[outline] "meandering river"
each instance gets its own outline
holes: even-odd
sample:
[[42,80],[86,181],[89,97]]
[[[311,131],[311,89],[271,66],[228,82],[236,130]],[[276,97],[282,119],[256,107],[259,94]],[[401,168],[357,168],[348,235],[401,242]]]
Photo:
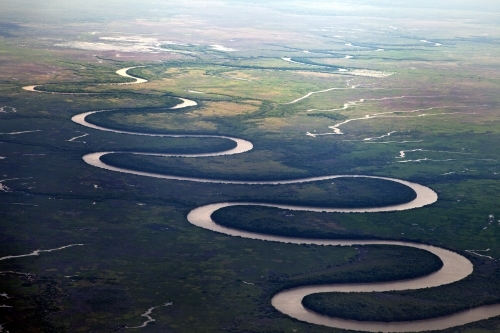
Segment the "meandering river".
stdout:
[[[119,134],[161,137],[181,137],[220,138],[230,140],[237,144],[234,148],[224,151],[201,154],[162,154],[112,151],[91,153],[83,156],[84,161],[90,165],[112,171],[157,178],[196,182],[253,185],[258,184],[271,184],[275,185],[301,183],[340,178],[373,178],[400,183],[413,189],[416,194],[415,200],[405,203],[382,207],[360,208],[331,208],[248,202],[226,202],[210,204],[193,209],[187,216],[188,221],[196,226],[227,235],[259,240],[295,244],[309,244],[333,246],[345,246],[377,244],[412,247],[428,251],[438,256],[443,261],[443,268],[429,275],[407,280],[378,283],[336,284],[329,285],[307,286],[282,291],[272,298],[272,305],[281,312],[291,317],[305,322],[337,328],[375,332],[396,332],[436,330],[462,325],[500,315],[500,305],[483,306],[451,315],[432,319],[406,322],[367,322],[348,320],[320,315],[303,307],[302,300],[307,295],[325,292],[379,292],[395,290],[410,290],[440,286],[462,280],[473,272],[473,265],[468,259],[457,253],[439,247],[410,242],[382,240],[326,240],[275,236],[228,228],[218,224],[210,218],[215,211],[230,206],[261,206],[292,210],[320,212],[355,213],[363,213],[397,211],[420,208],[436,202],[439,196],[431,189],[422,185],[398,179],[367,175],[332,175],[285,180],[265,181],[239,181],[170,175],[139,171],[109,165],[100,160],[103,155],[121,153],[171,157],[171,156],[192,157],[221,156],[243,153],[251,150],[254,146],[247,140],[225,136],[209,135],[184,135],[147,133],[115,130],[90,123],[85,118],[99,112],[111,112],[115,110],[101,110],[82,113],[71,119],[81,125],[92,129],[113,132]],[[194,101],[181,98],[181,103],[171,109],[178,109],[198,104]],[[117,71],[117,74],[136,79],[136,83],[142,83],[147,81],[127,74],[128,68]],[[35,91],[33,86],[28,86],[24,90]]]

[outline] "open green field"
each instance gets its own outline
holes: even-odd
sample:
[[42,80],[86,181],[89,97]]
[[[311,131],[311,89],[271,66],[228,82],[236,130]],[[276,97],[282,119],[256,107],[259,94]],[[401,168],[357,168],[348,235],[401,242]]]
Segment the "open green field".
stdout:
[[[403,185],[379,179],[343,178],[292,184],[224,184],[161,179],[111,171],[87,165],[81,157],[94,152],[117,152],[101,157],[104,163],[117,167],[172,176],[244,181],[286,180],[329,175],[366,175],[397,178],[428,186],[438,194],[438,201],[424,208],[380,213],[322,213],[253,206],[233,206],[216,211],[212,218],[223,226],[270,235],[323,239],[401,240],[439,246],[461,254],[474,264],[474,272],[463,280],[436,288],[374,293],[328,293],[308,295],[302,304],[315,312],[341,318],[366,321],[407,321],[433,318],[484,305],[500,304],[500,105],[498,4],[486,0],[483,8],[472,8],[464,0],[449,6],[424,1],[420,6],[403,0],[402,4],[258,1],[251,6],[236,0],[212,3],[198,1],[174,2],[90,1],[87,5],[66,3],[34,4],[27,0],[7,1],[0,15],[0,319],[0,332],[239,332],[341,332],[345,330],[301,322],[276,311],[270,300],[278,292],[292,287],[332,283],[366,283],[422,277],[439,269],[443,263],[431,253],[414,248],[384,245],[342,246],[294,245],[227,236],[193,226],[185,219],[191,210],[210,203],[247,202],[346,208],[382,207],[413,201],[416,192]],[[158,137],[116,133],[85,127],[70,120],[76,114],[105,109],[86,118],[89,123],[118,131],[160,134],[222,136],[245,139],[253,144],[253,150],[240,154],[192,158],[136,155],[131,153],[205,154],[233,149],[235,142],[219,137]],[[500,316],[444,330],[444,332],[500,332]],[[130,66],[129,75],[149,80],[139,84],[115,72]],[[198,105],[172,110],[181,98],[193,99]],[[39,92],[22,89],[34,85]]]

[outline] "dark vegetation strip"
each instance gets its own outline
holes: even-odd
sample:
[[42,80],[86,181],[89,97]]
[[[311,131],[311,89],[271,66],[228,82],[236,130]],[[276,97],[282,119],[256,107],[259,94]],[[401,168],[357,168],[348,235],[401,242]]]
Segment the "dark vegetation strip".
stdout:
[[[318,64],[325,67],[318,71],[318,68],[312,68],[309,66],[300,66],[300,64],[295,64],[289,63],[289,66],[265,66],[236,63],[228,63],[205,61],[200,62],[190,61],[184,61],[182,62],[171,62],[167,65],[158,65],[142,68],[134,69],[134,73],[138,73],[142,70],[150,70],[154,71],[153,77],[149,76],[144,73],[141,74],[143,78],[152,79],[163,77],[166,69],[171,68],[194,67],[199,68],[213,66],[225,68],[253,69],[264,70],[293,71],[301,70],[302,71],[327,72],[328,73],[333,71],[337,73],[339,66]],[[277,58],[270,58],[274,60]]]
[[[61,83],[46,83],[34,89],[49,92],[72,93],[94,93],[87,90],[89,88],[102,88],[106,91],[106,85],[110,86],[120,83],[134,82],[135,79],[119,76],[114,73],[104,72],[92,72],[91,74],[75,70],[75,73],[85,79],[81,82]],[[296,67],[278,66],[268,66],[248,65],[233,63],[201,62],[185,61],[183,62],[171,62],[168,66],[162,65],[155,65],[130,69],[127,73],[132,76],[148,80],[153,80],[160,77],[160,73],[165,73],[161,69],[167,68],[197,66],[195,67],[210,66],[214,66],[231,68],[269,70],[290,71],[294,71],[298,70],[307,71],[318,71],[317,69],[313,69],[309,66],[300,67],[298,63]],[[308,65],[324,66],[320,72],[329,72],[333,71],[337,73],[340,66],[316,63],[307,58],[294,58],[291,60],[301,62]],[[154,67],[159,69],[155,71],[156,75],[152,73],[144,73],[145,68],[150,70]]]
[[[404,246],[370,245],[356,247],[359,253],[357,257],[347,265],[336,267],[319,272],[308,272],[292,276],[283,275],[275,276],[270,282],[274,282],[274,286],[270,286],[274,293],[287,289],[301,286],[331,284],[365,283],[372,282],[382,282],[409,279],[427,275],[440,269],[444,263],[435,255],[423,250]],[[305,249],[314,250],[315,245],[302,245]]]
[[309,58],[299,57],[292,57],[291,60],[297,62],[309,65],[316,66],[320,66],[337,70],[340,68],[345,68],[340,66],[335,65],[323,64],[325,63],[320,63],[313,61]]
[[[293,237],[306,237],[322,239],[374,239],[372,235],[355,230],[346,230],[342,228],[325,228],[321,223],[316,226],[311,226],[311,217],[304,217],[304,221],[295,221],[294,215],[302,215],[302,213],[293,211],[284,211],[276,208],[260,207],[238,206],[235,206],[216,211],[213,215],[213,219],[223,226],[247,231],[280,236]],[[333,197],[321,199],[287,198],[284,200],[279,198],[273,199],[273,203],[298,203],[317,206],[355,208],[372,206],[371,207],[383,206],[400,203],[412,197],[405,198],[401,195],[403,191],[399,192],[395,191],[392,196],[388,195],[389,191],[382,196],[365,196],[360,198],[356,193],[351,194],[347,194],[341,198]],[[245,196],[238,201],[258,201],[257,199]],[[336,224],[332,221],[331,226]]]
[[[325,293],[306,296],[303,301],[304,306],[320,314],[347,319],[367,321],[382,321],[386,322],[420,320],[440,317],[480,306],[500,303],[500,268],[495,268],[491,274],[485,274],[476,270],[472,275],[463,280],[453,284],[435,288],[427,289],[379,293]],[[488,266],[483,263],[483,268]]]
[[[232,140],[217,138],[185,138],[191,140],[195,140],[198,144],[186,147],[170,147],[166,149],[160,146],[148,148],[128,148],[119,149],[120,151],[127,152],[155,153],[172,154],[202,154],[225,151],[236,147],[236,143]],[[108,163],[116,166],[125,166],[127,158],[137,163],[132,165],[132,166],[136,165],[142,171],[154,172],[150,170],[155,170],[159,173],[164,172],[165,168],[160,166],[157,168],[150,167],[152,168],[142,167],[148,162],[142,162],[143,159],[151,158],[160,161],[167,157],[150,157],[142,155],[118,154],[110,154],[102,157],[103,162],[105,159],[111,163]],[[168,140],[168,137],[158,138],[158,140]]]
[[[156,157],[135,155],[135,156],[120,154],[111,154],[101,157],[104,162],[114,166],[127,168],[135,170],[165,174],[173,174],[178,176],[182,176],[206,178],[234,180],[264,181],[273,180],[288,180],[316,176],[323,176],[326,174],[319,174],[315,169],[298,174],[284,175],[282,171],[264,170],[258,172],[238,173],[238,168],[229,174],[227,172],[229,165],[226,167],[214,166],[218,169],[192,170],[189,164],[183,164],[182,161],[177,161],[173,164],[165,159],[160,159]],[[406,202],[412,200],[415,196],[414,191],[403,185],[394,182],[381,180],[365,179],[360,178],[356,181],[366,184],[375,184],[388,195],[391,193],[398,198],[395,202]],[[367,206],[363,206],[355,205],[358,207],[371,207],[371,205]],[[198,148],[193,147],[193,151]]]
[[62,292],[61,283],[50,277],[39,277],[35,283],[27,282],[22,283],[23,290],[31,287],[32,292],[29,294],[16,292],[14,307],[16,311],[3,309],[2,318],[2,324],[11,324],[8,326],[15,329],[15,331],[10,330],[10,332],[41,332],[62,333],[68,332],[68,327],[64,324],[53,320],[50,316],[64,309],[61,301],[65,295]]
[[329,112],[327,113],[307,113],[307,116],[316,117],[320,117],[327,118],[333,120],[346,120],[348,117],[338,113],[333,113]]
[[[236,167],[234,173],[231,169],[231,174],[225,177],[236,180],[281,180],[340,174],[354,174],[353,167],[366,164],[374,168],[387,165],[387,160],[382,156],[372,159],[368,162],[364,159],[358,158],[344,159],[342,155],[346,145],[342,144],[325,145],[318,141],[311,140],[307,145],[297,146],[298,140],[279,142],[270,140],[251,138],[255,151],[261,151],[274,156],[273,160],[288,167],[296,169],[296,171],[287,175],[278,170],[260,168],[247,173],[238,175],[240,168]],[[220,179],[232,164],[226,164],[225,168],[217,168],[222,171],[191,171],[189,165],[182,165],[183,161],[176,161],[175,165],[170,161],[144,156],[132,156],[124,158],[117,155],[110,156],[107,161],[114,165],[134,169],[138,168],[143,171],[157,172],[162,173],[169,172],[181,172],[185,176],[194,176],[193,172],[197,172],[196,176],[205,177],[214,177]],[[221,161],[221,163],[229,163],[238,157],[234,156],[228,161]],[[392,183],[384,181],[389,186],[397,186]],[[370,174],[371,172],[362,171],[363,174]],[[208,168],[212,166],[207,163]]]

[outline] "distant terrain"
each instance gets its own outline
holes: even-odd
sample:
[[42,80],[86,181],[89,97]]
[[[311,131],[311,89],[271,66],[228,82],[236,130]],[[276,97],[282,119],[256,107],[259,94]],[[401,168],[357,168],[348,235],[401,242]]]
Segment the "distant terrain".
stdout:
[[[375,331],[389,329],[388,323],[446,318],[474,308],[489,314],[480,320],[449,319],[450,325],[426,327],[444,332],[500,332],[500,158],[499,3],[488,0],[475,5],[465,1],[446,3],[400,1],[396,3],[368,1],[357,3],[332,2],[236,1],[103,1],[34,3],[26,0],[3,0],[0,21],[0,332],[342,332],[350,329]],[[461,264],[441,285],[388,291],[310,293],[296,303],[314,313],[364,323],[363,327],[314,322],[281,311],[274,297],[295,287],[389,283],[400,280],[426,281],[447,268],[448,261],[424,247],[449,250]],[[211,216],[216,228],[197,209],[223,203]]]

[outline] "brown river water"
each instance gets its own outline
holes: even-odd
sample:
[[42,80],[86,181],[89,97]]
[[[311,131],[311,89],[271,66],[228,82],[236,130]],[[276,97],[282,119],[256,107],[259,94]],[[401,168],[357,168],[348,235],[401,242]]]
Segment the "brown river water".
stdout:
[[[428,251],[438,256],[443,261],[443,268],[429,275],[407,280],[378,283],[336,284],[329,285],[307,286],[282,291],[272,298],[272,305],[281,312],[300,321],[337,328],[374,332],[415,332],[444,329],[470,323],[500,315],[500,304],[480,307],[442,317],[424,320],[401,322],[367,322],[341,319],[320,315],[303,307],[302,300],[305,296],[316,293],[333,292],[379,292],[395,290],[410,290],[440,286],[462,280],[473,272],[473,265],[469,260],[458,253],[434,246],[402,241],[367,240],[325,240],[274,236],[228,228],[217,224],[211,217],[216,210],[231,206],[262,206],[301,211],[349,213],[363,213],[397,211],[420,208],[435,203],[439,197],[433,190],[425,186],[403,180],[385,177],[362,175],[334,175],[287,180],[265,181],[237,181],[191,177],[183,177],[131,170],[105,164],[100,158],[107,154],[125,153],[167,157],[172,156],[192,157],[221,156],[243,153],[251,150],[253,146],[251,142],[242,139],[224,136],[208,135],[177,135],[144,133],[114,130],[92,124],[86,121],[86,117],[97,112],[105,112],[114,110],[102,110],[83,113],[71,118],[74,122],[92,129],[113,132],[119,134],[164,137],[181,137],[222,138],[235,142],[236,147],[226,151],[203,154],[156,154],[136,152],[99,152],[88,154],[83,157],[84,161],[90,165],[112,171],[163,179],[212,183],[237,184],[271,184],[275,185],[301,183],[340,178],[373,178],[396,182],[412,188],[417,195],[415,199],[409,202],[391,206],[353,209],[333,207],[329,208],[245,202],[227,202],[211,204],[193,209],[187,216],[188,221],[196,226],[219,233],[262,241],[267,241],[291,244],[308,244],[328,246],[356,246],[376,244],[413,247]],[[197,105],[196,102],[186,99],[182,99],[181,103],[171,109],[176,109]],[[136,84],[148,81],[127,74],[127,69],[117,70],[117,74],[136,79]],[[35,86],[27,86],[25,90],[34,91]]]

